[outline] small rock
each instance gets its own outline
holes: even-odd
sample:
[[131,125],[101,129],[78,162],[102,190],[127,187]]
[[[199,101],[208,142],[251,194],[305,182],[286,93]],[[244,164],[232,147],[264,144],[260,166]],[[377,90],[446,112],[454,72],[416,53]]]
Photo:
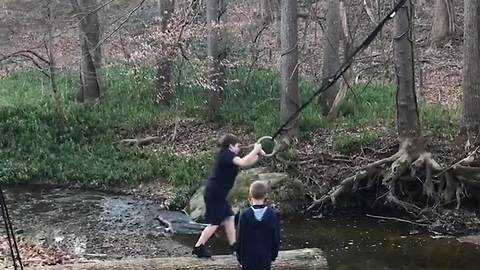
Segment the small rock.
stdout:
[[466,236],[458,238],[457,239],[459,242],[464,243],[471,243],[476,245],[480,245],[480,235],[469,235],[471,236]]
[[409,234],[412,235],[416,235],[420,232],[417,230],[410,230]]

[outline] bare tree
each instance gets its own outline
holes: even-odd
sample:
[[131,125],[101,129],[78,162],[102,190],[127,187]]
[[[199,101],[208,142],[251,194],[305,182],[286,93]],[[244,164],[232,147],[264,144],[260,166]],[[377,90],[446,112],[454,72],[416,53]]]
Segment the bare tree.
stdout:
[[[480,177],[480,168],[478,168],[478,146],[464,158],[445,168],[441,167],[425,149],[425,144],[420,128],[414,80],[412,21],[413,9],[412,0],[407,0],[396,13],[394,21],[394,59],[397,78],[397,96],[396,101],[399,144],[399,151],[393,155],[374,162],[360,168],[356,174],[343,180],[326,195],[314,202],[309,209],[319,206],[335,205],[337,198],[343,194],[349,194],[365,188],[380,186],[382,195],[374,197],[376,202],[380,200],[387,204],[395,205],[431,224],[445,219],[446,213],[438,210],[456,200],[456,209],[460,208],[462,200],[469,194],[476,197],[478,192],[470,187],[476,187]],[[480,84],[478,78],[480,67],[480,49],[478,45],[480,37],[480,5],[477,0],[465,0],[465,72],[464,76],[465,104],[464,124],[467,130],[478,136],[479,126],[479,94]],[[407,183],[417,183],[410,186],[408,190],[404,188]],[[442,225],[449,226],[451,219]],[[395,0],[396,6],[403,0]]]
[[[420,126],[419,120],[414,78],[414,67],[412,23],[413,9],[412,0],[407,0],[400,8],[394,18],[393,40],[394,46],[394,57],[397,91],[396,101],[399,148],[398,152],[391,156],[374,162],[361,168],[355,175],[345,179],[326,196],[316,201],[310,208],[329,202],[335,205],[336,199],[342,194],[355,192],[364,187],[369,188],[379,185],[387,189],[386,193],[374,199],[382,200],[386,203],[396,205],[411,213],[421,214],[422,208],[411,202],[406,202],[401,198],[406,194],[401,191],[405,185],[406,181],[415,181],[420,178],[423,183],[422,190],[426,197],[430,199],[439,197],[441,188],[435,189],[431,171],[442,171],[440,165],[432,158],[430,153],[425,151],[425,146]],[[448,192],[455,194],[455,189],[460,186],[456,181],[451,187]],[[373,182],[368,179],[379,179]],[[402,0],[396,0],[396,5]],[[441,181],[449,181],[444,179]]]
[[455,20],[454,5],[452,0],[436,0],[435,3],[431,36],[431,43],[433,47],[439,46],[440,45],[447,40],[451,38],[455,31]]
[[47,54],[48,60],[48,77],[49,77],[55,102],[55,107],[58,113],[62,118],[65,124],[67,118],[63,106],[62,97],[61,93],[58,88],[56,78],[57,74],[57,70],[54,52],[54,31],[53,5],[52,0],[48,0],[47,11],[48,39],[45,43],[45,49]]
[[276,42],[278,47],[281,47],[281,0],[270,0],[270,5],[272,9],[272,14],[274,25],[275,30],[276,28],[276,33],[275,38],[276,36]]
[[53,104],[54,108],[64,125],[65,125],[68,119],[66,115],[62,98],[62,94],[58,86],[57,79],[58,69],[56,64],[55,49],[55,40],[57,40],[55,32],[55,22],[54,12],[55,0],[47,0],[41,2],[38,8],[42,17],[42,22],[45,22],[45,30],[42,34],[44,38],[41,43],[35,45],[29,44],[30,48],[21,48],[14,52],[5,55],[0,52],[0,64],[7,63],[16,63],[17,59],[30,62],[44,75],[47,77],[50,82],[52,92]]
[[211,120],[219,117],[219,111],[222,101],[225,84],[225,71],[224,60],[226,57],[226,42],[224,33],[224,27],[222,23],[222,17],[225,16],[227,4],[227,0],[207,0],[207,18],[208,32],[207,43],[208,65],[208,75],[210,83],[209,96],[209,116]]
[[[324,54],[323,67],[323,83],[328,80],[333,76],[340,66],[339,53],[340,42],[342,33],[342,27],[340,17],[340,9],[339,0],[329,0],[328,4],[327,19],[325,33],[325,39],[323,47]],[[323,115],[328,115],[336,96],[338,92],[338,84],[336,83],[320,95],[319,99],[322,109]]]
[[[168,45],[171,43],[168,39],[162,42],[162,47],[159,53],[157,68],[157,74],[155,86],[154,101],[156,104],[170,105],[173,94],[172,83],[171,85],[172,77],[172,67],[174,59],[174,50]],[[161,0],[159,2],[161,17],[161,30],[165,39],[171,38],[170,35],[169,25],[171,24],[172,15],[174,11],[175,0]]]
[[396,103],[397,107],[397,124],[400,142],[402,145],[407,144],[415,144],[421,142],[420,138],[421,136],[415,87],[414,74],[413,39],[412,30],[413,8],[410,2],[412,0],[407,0],[406,4],[397,14],[394,19],[394,59],[396,75],[397,95]]
[[480,82],[479,78],[480,72],[480,3],[476,0],[465,0],[464,42],[464,56],[463,79],[463,102],[464,106],[463,117],[463,131],[468,137],[470,144],[475,144],[479,137],[480,129]]
[[[354,21],[358,21],[357,15],[351,16],[354,18],[349,20],[349,17],[347,13],[347,8],[344,0],[339,0],[339,19],[341,22],[341,38],[343,41],[343,58],[347,60],[350,56],[352,48],[354,41],[354,37],[355,31],[351,30],[356,28],[349,25]],[[339,83],[338,89],[333,101],[328,112],[327,118],[331,120],[335,119],[338,115],[341,106],[346,96],[347,92],[349,88],[348,80],[352,77],[352,67],[342,77],[343,81]],[[333,86],[337,87],[336,85]]]
[[[298,45],[297,16],[297,0],[282,0],[281,3],[281,108],[280,115],[281,123],[284,123],[296,114],[299,107],[298,72]],[[296,119],[290,122],[285,128],[285,131],[289,134],[296,133],[297,122]]]
[[[262,0],[261,9],[263,21],[262,22],[264,26],[271,25],[275,31],[274,30],[274,35],[276,42],[277,47],[276,49],[281,47],[281,0]],[[272,49],[271,47],[269,55],[273,54],[272,53]]]
[[80,80],[81,84],[78,96],[78,100],[82,102],[87,101],[93,101],[98,99],[102,93],[103,89],[102,66],[102,58],[100,42],[100,26],[97,11],[97,0],[71,0],[74,10],[79,16],[80,41],[81,49],[81,53]]
[[263,24],[267,25],[272,23],[275,19],[276,12],[278,14],[275,10],[279,8],[278,5],[278,1],[276,0],[261,0],[259,1],[260,9],[260,17]]
[[378,24],[379,17],[378,19],[379,7],[379,0],[363,0],[364,4],[364,8],[372,23],[376,24],[377,22]]

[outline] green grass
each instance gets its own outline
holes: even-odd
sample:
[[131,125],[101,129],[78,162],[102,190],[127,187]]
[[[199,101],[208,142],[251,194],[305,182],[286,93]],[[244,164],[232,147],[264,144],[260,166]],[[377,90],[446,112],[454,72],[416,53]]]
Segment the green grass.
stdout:
[[461,117],[460,111],[449,111],[445,109],[439,105],[428,105],[420,104],[420,119],[424,132],[426,136],[435,136],[446,137],[451,139],[459,133],[459,125]]
[[0,181],[9,183],[28,181],[35,179],[97,187],[124,185],[160,179],[165,179],[179,186],[185,185],[193,186],[200,181],[199,176],[207,173],[206,157],[196,157],[181,159],[169,152],[153,153],[144,152],[134,147],[128,147],[118,143],[121,139],[134,137],[141,131],[168,117],[169,112],[154,105],[151,101],[150,83],[146,80],[134,80],[128,70],[120,68],[112,68],[107,71],[106,79],[109,92],[99,105],[78,104],[74,99],[77,84],[73,74],[64,74],[58,80],[64,99],[68,126],[64,126],[61,118],[54,109],[47,79],[36,72],[25,72],[2,80],[0,86],[1,101],[0,112],[0,131],[2,135],[0,142],[1,157],[0,162]]
[[[207,118],[207,91],[200,82],[204,76],[200,68],[184,62],[178,62],[174,67],[175,105],[171,108],[161,108],[152,103],[152,79],[155,73],[152,68],[144,67],[136,71],[126,67],[107,67],[106,72],[107,93],[99,104],[80,104],[74,101],[78,85],[77,74],[61,73],[58,80],[68,121],[66,127],[53,106],[49,81],[37,71],[27,71],[0,80],[0,172],[0,181],[9,183],[29,181],[35,179],[97,187],[117,186],[162,179],[176,185],[184,194],[189,194],[208,174],[211,156],[207,154],[186,158],[180,158],[169,152],[149,152],[133,147],[128,147],[118,143],[121,139],[135,137],[145,129],[154,128],[156,124],[177,114]],[[272,134],[279,126],[280,78],[278,72],[266,69],[250,70],[246,68],[239,68],[229,71],[224,103],[221,109],[222,119],[220,124],[242,125],[256,136]],[[339,118],[334,122],[328,121],[320,115],[320,109],[316,100],[300,114],[299,125],[301,131],[324,128],[347,130],[351,128],[357,130],[373,125],[390,126],[394,131],[395,103],[393,86],[353,85],[341,109]],[[420,114],[426,134],[453,133],[458,122],[458,114],[445,111],[441,107],[421,105]],[[358,137],[343,132],[334,138],[335,147],[343,153],[347,153],[359,145],[372,143],[382,135],[366,132]],[[310,81],[300,81],[301,99],[303,103],[319,86]]]
[[352,134],[342,133],[334,138],[334,146],[340,153],[345,154],[349,154],[360,149],[361,146],[365,146],[374,144],[379,138],[380,134],[373,133],[373,132],[368,131],[360,134]]

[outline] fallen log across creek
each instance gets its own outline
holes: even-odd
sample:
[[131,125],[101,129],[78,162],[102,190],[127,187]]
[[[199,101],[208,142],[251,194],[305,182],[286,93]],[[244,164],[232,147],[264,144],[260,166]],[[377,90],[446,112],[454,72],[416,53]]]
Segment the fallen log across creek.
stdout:
[[[212,259],[200,259],[192,256],[184,257],[152,258],[136,258],[124,260],[98,261],[91,261],[80,263],[50,266],[27,267],[28,270],[108,270],[112,269],[119,270],[170,270],[175,269],[179,270],[184,269],[200,269],[237,270],[241,268],[234,255],[220,255],[218,256],[213,256]],[[307,249],[298,249],[294,250],[280,251],[278,258],[272,265],[272,269],[286,269],[293,270],[300,269],[305,270],[310,269],[314,270],[328,269],[327,261],[321,250],[316,248],[309,248]]]

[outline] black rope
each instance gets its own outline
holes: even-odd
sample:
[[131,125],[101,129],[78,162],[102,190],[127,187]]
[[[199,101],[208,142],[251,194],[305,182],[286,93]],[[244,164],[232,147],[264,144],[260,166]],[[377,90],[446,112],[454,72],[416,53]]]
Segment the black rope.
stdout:
[[3,191],[0,184],[0,203],[2,210],[2,215],[5,226],[8,241],[11,255],[13,264],[15,270],[24,270],[17,244],[14,231],[13,228],[9,214]]
[[400,0],[394,7],[376,27],[365,39],[353,52],[344,62],[334,75],[324,82],[305,103],[302,104],[279,128],[272,136],[273,140],[277,137],[283,132],[285,127],[293,120],[297,117],[300,112],[304,109],[314,100],[316,96],[325,91],[333,85],[349,68],[353,62],[355,56],[369,46],[369,45],[375,38],[382,29],[388,20],[390,20],[397,11],[404,5],[407,0]]

